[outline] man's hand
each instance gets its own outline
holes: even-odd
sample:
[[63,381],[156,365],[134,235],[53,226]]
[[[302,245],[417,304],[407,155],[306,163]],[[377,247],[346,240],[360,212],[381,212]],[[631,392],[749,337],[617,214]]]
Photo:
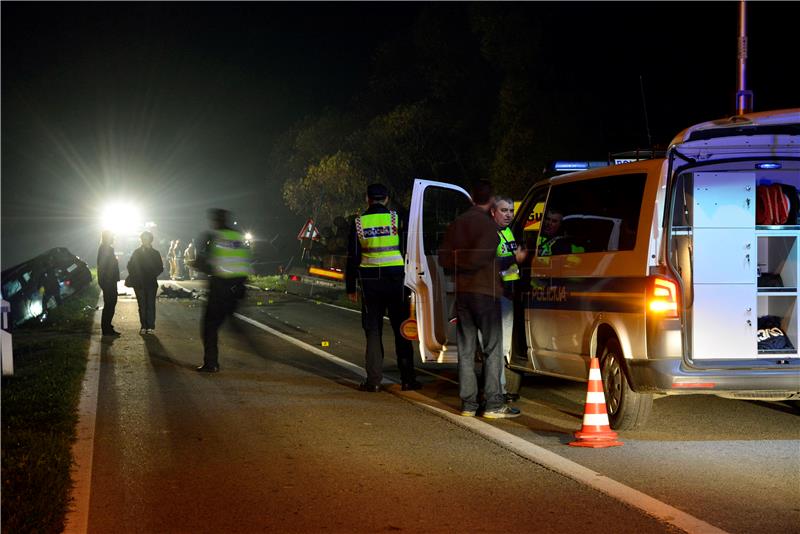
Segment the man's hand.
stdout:
[[357,304],[358,302],[358,294],[355,292],[351,293],[349,293],[347,294],[348,298],[352,303]]

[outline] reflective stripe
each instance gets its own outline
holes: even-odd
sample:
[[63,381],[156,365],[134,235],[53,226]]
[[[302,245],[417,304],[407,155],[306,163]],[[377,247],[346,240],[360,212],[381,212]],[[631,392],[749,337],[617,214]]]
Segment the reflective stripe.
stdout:
[[602,379],[600,370],[595,368],[591,368],[589,374],[589,380],[596,380],[601,381]]
[[393,266],[404,266],[402,256],[400,256],[400,263],[397,263],[397,259],[393,256],[389,257],[368,257],[366,258],[362,255],[361,267]]
[[397,247],[388,246],[386,247],[374,247],[362,248],[362,253],[366,251],[367,252],[385,252],[390,251],[397,250]]
[[599,404],[605,404],[605,396],[603,392],[587,392],[586,399],[586,403]]
[[583,426],[609,426],[609,422],[607,414],[585,414],[583,420]]

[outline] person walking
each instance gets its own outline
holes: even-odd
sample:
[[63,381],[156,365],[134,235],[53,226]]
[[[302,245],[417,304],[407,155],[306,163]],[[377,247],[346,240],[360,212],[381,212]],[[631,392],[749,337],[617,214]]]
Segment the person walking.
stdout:
[[204,349],[203,364],[195,369],[200,372],[215,373],[219,371],[218,345],[218,330],[226,318],[235,312],[237,301],[245,297],[245,283],[251,272],[251,252],[242,233],[229,226],[230,211],[222,209],[211,209],[209,213],[211,231],[203,241],[204,247],[198,254],[195,268],[209,275],[209,284],[208,297],[203,317],[202,334]]
[[140,334],[154,334],[156,314],[155,307],[158,288],[157,278],[164,270],[162,255],[152,247],[153,235],[150,231],[144,231],[140,236],[141,246],[134,251],[127,265],[127,269],[129,273],[129,280],[125,284],[133,287],[137,300],[140,322]]
[[[519,264],[525,261],[528,251],[518,245],[509,226],[514,216],[514,201],[509,197],[497,195],[490,213],[497,225],[500,241],[497,247],[496,254],[499,272],[503,287],[500,299],[502,338],[502,354],[504,361],[504,365],[510,362],[514,311],[513,307],[514,285],[520,278]],[[519,396],[518,391],[508,392],[506,388],[506,375],[504,370],[500,375],[502,392],[506,401],[518,400]]]
[[355,218],[349,234],[346,274],[346,291],[351,302],[358,303],[356,284],[357,280],[361,289],[362,324],[366,337],[365,368],[367,379],[358,386],[361,391],[374,392],[380,391],[381,387],[384,352],[382,340],[383,319],[387,309],[394,336],[397,363],[401,376],[401,390],[417,390],[423,386],[416,380],[412,343],[400,334],[400,325],[407,316],[410,292],[404,285],[404,261],[401,252],[401,235],[397,213],[388,209],[388,190],[383,184],[368,185],[366,199],[368,207],[364,213]]
[[120,279],[119,263],[113,248],[114,238],[113,232],[106,230],[101,233],[101,242],[98,249],[97,262],[97,274],[98,284],[102,291],[104,304],[101,319],[101,330],[103,336],[118,336],[122,335],[113,328],[112,323],[118,298],[117,284]]
[[483,414],[484,418],[506,418],[519,416],[521,411],[505,404],[500,384],[500,376],[503,371],[502,354],[502,335],[499,297],[503,294],[495,258],[499,242],[497,226],[489,213],[494,201],[492,188],[488,181],[481,180],[474,187],[472,193],[473,206],[454,220],[447,230],[439,250],[439,262],[445,270],[455,275],[455,287],[456,295],[459,392],[462,403],[461,416],[475,416],[480,408],[475,363],[478,333],[481,335],[484,355],[484,385],[485,407]]

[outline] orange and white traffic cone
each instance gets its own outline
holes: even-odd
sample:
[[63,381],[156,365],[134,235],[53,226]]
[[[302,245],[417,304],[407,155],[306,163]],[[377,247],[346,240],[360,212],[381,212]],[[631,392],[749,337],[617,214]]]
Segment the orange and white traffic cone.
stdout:
[[582,429],[574,434],[577,440],[568,444],[572,446],[600,448],[624,445],[617,438],[618,434],[610,428],[606,407],[601,375],[598,358],[591,358],[591,362]]

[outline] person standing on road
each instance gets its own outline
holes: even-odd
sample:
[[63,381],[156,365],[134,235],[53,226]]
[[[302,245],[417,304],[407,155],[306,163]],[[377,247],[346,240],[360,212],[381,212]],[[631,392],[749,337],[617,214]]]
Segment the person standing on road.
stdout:
[[411,341],[401,336],[400,329],[401,322],[407,317],[410,292],[404,285],[404,261],[401,251],[401,235],[397,213],[388,209],[388,190],[383,184],[368,185],[366,199],[369,206],[364,213],[355,218],[349,234],[346,274],[346,291],[351,302],[358,303],[356,287],[357,279],[361,288],[362,324],[366,337],[365,367],[367,379],[358,386],[361,391],[374,392],[380,391],[381,387],[384,350],[382,341],[383,319],[387,309],[394,335],[397,363],[401,376],[401,390],[417,390],[423,386],[416,380]]
[[171,280],[175,280],[176,273],[175,262],[175,249],[177,244],[177,240],[171,240],[170,245],[166,257],[168,265],[169,271],[169,276]]
[[104,304],[101,319],[102,336],[117,336],[122,335],[111,326],[118,298],[117,284],[120,279],[119,263],[113,248],[114,234],[108,230],[104,230],[101,235],[101,243],[98,250],[97,263],[97,274],[98,284],[102,291]]
[[197,258],[196,250],[193,238],[189,243],[184,252],[183,256],[184,266],[186,273],[190,280],[195,280],[197,276],[196,275],[196,271],[193,266]]
[[127,266],[130,279],[129,285],[133,287],[137,300],[140,322],[140,334],[154,334],[156,314],[155,308],[158,285],[157,278],[164,270],[162,255],[152,247],[153,235],[150,231],[144,231],[140,236],[141,246],[133,252]]
[[251,272],[251,252],[243,234],[229,226],[230,211],[221,209],[213,209],[208,212],[212,230],[203,241],[205,245],[199,253],[194,267],[209,275],[208,297],[203,318],[202,331],[204,350],[203,364],[195,369],[200,372],[215,373],[219,371],[218,350],[218,331],[226,317],[233,315],[237,301],[245,297],[245,283]]
[[499,244],[498,229],[490,213],[494,199],[492,188],[488,181],[481,180],[474,187],[472,193],[473,206],[454,220],[447,230],[439,250],[439,262],[445,270],[454,274],[456,295],[459,392],[462,403],[461,416],[475,416],[480,407],[475,364],[478,332],[481,336],[484,355],[484,385],[485,407],[483,416],[487,418],[506,418],[520,416],[520,410],[506,405],[500,385],[500,376],[503,371],[502,354],[502,334],[499,298],[502,294],[502,288],[498,274],[496,255]]
[[[509,226],[514,216],[514,201],[509,197],[497,195],[495,198],[491,213],[498,228],[498,235],[500,239],[496,253],[500,277],[502,282],[503,290],[500,300],[502,332],[502,353],[505,363],[510,361],[514,313],[513,305],[514,285],[520,278],[519,264],[525,261],[528,251],[519,247]],[[517,400],[519,396],[518,391],[507,392],[506,387],[506,379],[505,372],[500,372],[501,388],[506,401]]]

